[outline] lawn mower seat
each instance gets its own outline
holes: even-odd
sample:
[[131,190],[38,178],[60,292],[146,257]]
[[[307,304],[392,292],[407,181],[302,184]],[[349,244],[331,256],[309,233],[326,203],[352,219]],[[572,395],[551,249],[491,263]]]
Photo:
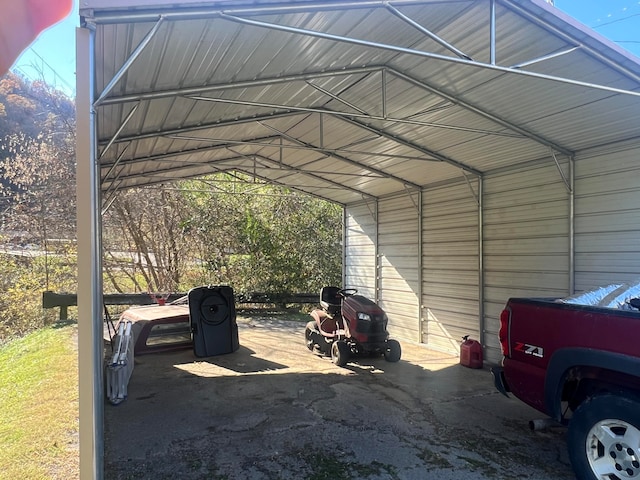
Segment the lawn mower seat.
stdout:
[[338,293],[342,290],[338,287],[332,286],[327,286],[321,288],[320,295],[320,305],[328,314],[333,315],[340,312],[340,307],[341,297]]
[[330,314],[325,310],[316,309],[309,314],[315,319],[323,335],[330,337],[334,336],[339,327],[339,322],[338,324],[337,318]]

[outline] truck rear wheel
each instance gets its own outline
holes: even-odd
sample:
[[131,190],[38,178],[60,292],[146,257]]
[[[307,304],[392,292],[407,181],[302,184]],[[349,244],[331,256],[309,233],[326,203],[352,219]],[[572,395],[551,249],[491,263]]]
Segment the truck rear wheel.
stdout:
[[567,439],[569,456],[577,478],[587,480],[609,480],[640,479],[640,402],[623,396],[610,394],[603,394],[586,399],[577,409],[570,420]]

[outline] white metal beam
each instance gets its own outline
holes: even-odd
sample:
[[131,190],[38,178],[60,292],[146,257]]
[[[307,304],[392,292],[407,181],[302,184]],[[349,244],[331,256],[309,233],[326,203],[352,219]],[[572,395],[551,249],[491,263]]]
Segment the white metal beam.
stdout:
[[100,241],[101,235],[99,193],[99,175],[96,157],[95,113],[93,109],[94,41],[94,31],[79,27],[76,31],[76,56],[77,60],[76,95],[77,134],[76,138],[77,174],[77,233],[78,255],[78,345],[79,367],[79,444],[80,476],[82,480],[103,479],[104,434],[103,430],[104,402],[102,369],[103,349],[101,259]]

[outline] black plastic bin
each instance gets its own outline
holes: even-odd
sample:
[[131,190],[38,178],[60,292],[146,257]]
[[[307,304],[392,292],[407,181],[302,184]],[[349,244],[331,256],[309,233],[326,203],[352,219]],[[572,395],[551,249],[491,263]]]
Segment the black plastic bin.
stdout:
[[236,321],[236,313],[233,289],[229,286],[204,286],[191,289],[188,293],[189,314],[193,339],[194,354],[199,357],[204,357],[232,353],[239,348],[238,328]]

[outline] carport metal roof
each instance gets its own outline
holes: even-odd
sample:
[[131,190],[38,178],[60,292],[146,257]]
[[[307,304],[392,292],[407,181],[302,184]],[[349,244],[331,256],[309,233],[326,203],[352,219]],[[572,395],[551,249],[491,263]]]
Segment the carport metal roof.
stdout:
[[100,250],[100,212],[120,190],[220,172],[242,172],[275,184],[280,184],[345,205],[460,180],[531,162],[572,158],[577,151],[640,137],[640,61],[541,0],[356,0],[308,1],[82,0],[80,8],[81,26],[77,33],[78,179],[78,288],[80,404],[80,478],[103,478],[102,292]]
[[79,12],[88,26],[95,26],[95,75],[98,153],[105,203],[120,189],[159,183],[217,172],[240,172],[343,204],[483,174],[508,166],[546,158],[553,161],[583,149],[635,137],[640,133],[640,66],[637,59],[540,0],[400,0],[396,2],[367,0],[333,1],[183,1],[179,4],[165,0],[86,0]]

